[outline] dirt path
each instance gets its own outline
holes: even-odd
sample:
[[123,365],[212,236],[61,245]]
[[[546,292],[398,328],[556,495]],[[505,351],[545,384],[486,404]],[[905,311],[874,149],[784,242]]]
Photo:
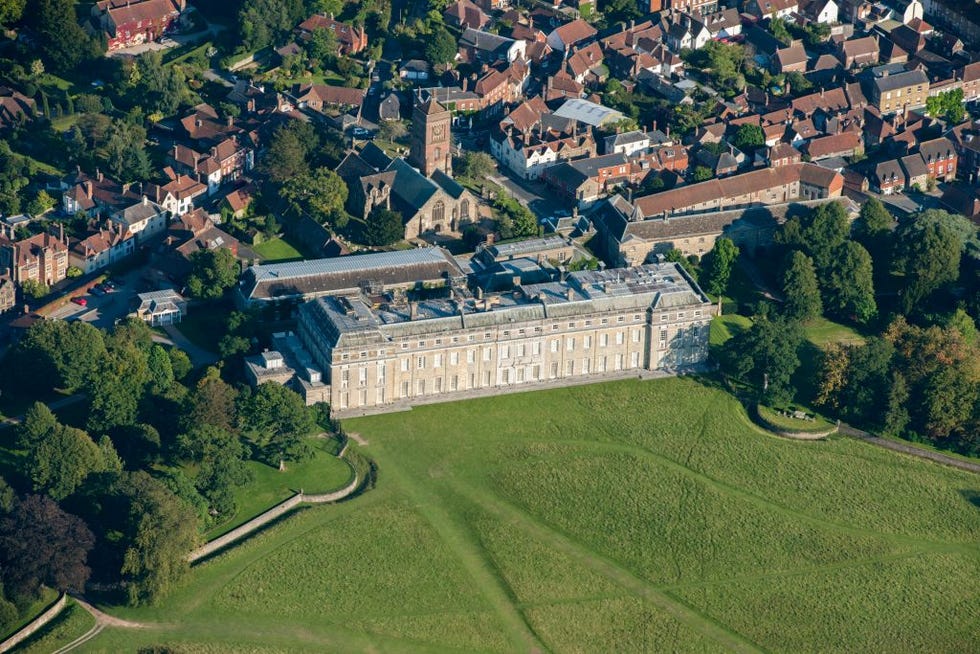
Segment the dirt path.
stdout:
[[869,433],[841,423],[839,430],[841,434],[888,449],[970,472],[980,474],[980,465],[930,450],[919,448],[910,443],[909,444],[897,442],[875,436]]
[[363,447],[369,444],[367,440],[362,437],[359,433],[355,432],[350,432],[346,434],[350,439],[355,441],[359,445]]
[[54,652],[54,654],[62,654],[69,652],[86,643],[96,637],[107,627],[129,629],[159,628],[164,625],[128,621],[106,614],[79,597],[73,595],[73,600],[81,607],[93,616],[96,622],[94,626],[88,632]]

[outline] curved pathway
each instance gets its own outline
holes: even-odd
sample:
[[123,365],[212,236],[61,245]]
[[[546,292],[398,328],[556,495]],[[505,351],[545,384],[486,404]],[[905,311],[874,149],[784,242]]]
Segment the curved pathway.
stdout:
[[134,622],[121,619],[107,614],[96,608],[79,596],[72,596],[73,600],[81,607],[93,616],[96,624],[86,633],[54,652],[54,654],[63,654],[73,650],[96,637],[107,627],[130,629],[158,628],[164,625]]
[[980,474],[980,464],[975,463],[930,450],[917,447],[910,443],[903,443],[881,438],[841,422],[839,433],[874,445],[919,458],[924,459],[973,473]]

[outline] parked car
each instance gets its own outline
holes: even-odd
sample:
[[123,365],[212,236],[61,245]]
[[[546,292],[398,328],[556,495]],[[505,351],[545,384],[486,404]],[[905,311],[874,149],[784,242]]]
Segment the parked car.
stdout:
[[70,300],[76,304],[83,307],[87,305],[87,301],[86,298],[82,297],[74,297]]
[[103,289],[98,286],[93,286],[89,291],[90,294],[97,296],[101,296],[106,294],[106,293]]

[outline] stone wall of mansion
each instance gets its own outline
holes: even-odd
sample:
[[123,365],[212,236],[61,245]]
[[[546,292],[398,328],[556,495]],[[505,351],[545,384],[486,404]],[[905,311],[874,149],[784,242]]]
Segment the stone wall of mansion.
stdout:
[[411,405],[519,390],[521,386],[537,388],[620,378],[631,373],[684,370],[707,360],[709,322],[718,310],[677,264],[652,264],[624,270],[584,271],[570,274],[566,280],[522,286],[510,292],[483,297],[461,297],[386,305],[364,295],[320,297],[302,306],[298,323],[298,335],[323,374],[333,414],[339,416],[407,408]]

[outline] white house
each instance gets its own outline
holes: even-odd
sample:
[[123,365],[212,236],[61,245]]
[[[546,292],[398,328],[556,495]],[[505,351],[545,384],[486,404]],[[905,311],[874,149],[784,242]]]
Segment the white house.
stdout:
[[114,213],[110,217],[110,221],[120,228],[124,236],[135,235],[141,243],[150,238],[163,233],[167,229],[168,219],[168,211],[162,207],[144,196],[141,202]]
[[813,21],[823,24],[834,24],[838,22],[839,14],[839,4],[834,0],[813,0],[807,8],[806,12]]

